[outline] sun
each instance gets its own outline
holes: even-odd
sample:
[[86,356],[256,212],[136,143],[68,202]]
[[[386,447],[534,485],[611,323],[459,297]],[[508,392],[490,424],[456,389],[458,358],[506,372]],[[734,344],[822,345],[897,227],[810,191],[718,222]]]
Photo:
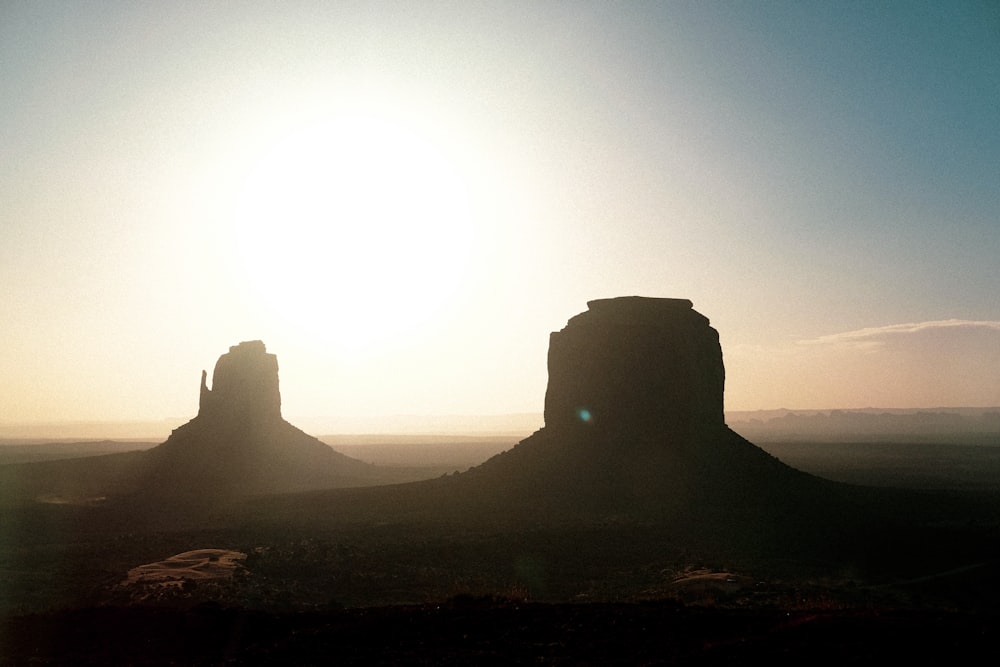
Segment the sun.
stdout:
[[279,134],[246,165],[235,197],[229,229],[233,263],[252,305],[283,326],[297,327],[300,333],[359,353],[420,329],[454,298],[466,282],[474,238],[470,188],[454,151],[436,136],[390,116],[372,113],[342,114],[301,125]]

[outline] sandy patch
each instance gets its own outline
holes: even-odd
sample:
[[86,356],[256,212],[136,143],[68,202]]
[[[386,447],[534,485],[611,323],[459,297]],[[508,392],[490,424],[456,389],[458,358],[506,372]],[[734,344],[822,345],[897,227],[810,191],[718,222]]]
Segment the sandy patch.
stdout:
[[246,554],[237,551],[218,549],[199,549],[181,553],[157,562],[138,566],[129,570],[127,577],[122,583],[123,587],[138,584],[168,584],[190,580],[214,580],[231,578],[238,568],[242,567],[242,561],[246,558]]
[[50,495],[41,495],[36,498],[36,502],[43,504],[66,505],[90,506],[102,504],[107,500],[106,496],[82,497],[69,497]]
[[676,577],[671,581],[670,587],[675,590],[681,590],[689,592],[702,591],[700,592],[715,591],[730,593],[742,590],[753,585],[753,580],[748,577],[728,572],[722,572],[703,569],[688,571]]

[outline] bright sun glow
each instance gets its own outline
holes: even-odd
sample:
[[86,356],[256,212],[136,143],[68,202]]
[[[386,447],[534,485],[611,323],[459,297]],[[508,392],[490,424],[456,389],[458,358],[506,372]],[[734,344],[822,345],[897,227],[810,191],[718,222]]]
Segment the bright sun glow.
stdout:
[[453,154],[426,135],[389,117],[372,114],[340,115],[293,129],[265,148],[247,169],[234,200],[231,241],[236,245],[238,266],[234,267],[248,289],[248,298],[283,324],[303,329],[308,337],[323,339],[354,352],[365,352],[427,324],[464,283],[473,241],[469,189]]

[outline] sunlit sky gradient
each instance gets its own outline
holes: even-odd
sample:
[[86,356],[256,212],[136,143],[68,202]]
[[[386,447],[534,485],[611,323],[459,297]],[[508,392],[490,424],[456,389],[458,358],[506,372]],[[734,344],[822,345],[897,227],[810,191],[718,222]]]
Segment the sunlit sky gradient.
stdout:
[[726,361],[728,409],[971,406],[1000,405],[1000,10],[992,2],[504,3],[266,3],[58,2],[2,3],[0,17],[0,421],[119,420],[194,416],[200,371],[241,340],[262,339],[279,358],[285,416],[540,412],[545,388],[548,336],[595,298],[632,294],[689,298],[720,332]]

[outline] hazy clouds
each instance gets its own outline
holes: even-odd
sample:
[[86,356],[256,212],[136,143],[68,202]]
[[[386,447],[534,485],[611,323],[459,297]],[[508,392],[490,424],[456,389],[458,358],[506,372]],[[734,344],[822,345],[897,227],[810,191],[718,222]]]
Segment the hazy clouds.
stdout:
[[736,346],[726,354],[728,376],[727,409],[749,409],[761,404],[791,408],[854,407],[903,407],[992,406],[1000,403],[1000,322],[951,319],[889,325],[835,333],[774,346]]
[[996,129],[1000,59],[992,10],[976,1],[894,3],[524,2],[483,3],[244,2],[235,3],[5,3],[0,11],[0,164],[0,420],[157,419],[192,414],[200,370],[240,340],[262,339],[281,359],[284,404],[292,415],[476,414],[539,411],[544,396],[547,337],[594,299],[629,294],[689,298],[720,332],[728,365],[731,408],[1000,402],[988,369],[996,366],[995,328],[941,321],[997,321],[1000,136]]

